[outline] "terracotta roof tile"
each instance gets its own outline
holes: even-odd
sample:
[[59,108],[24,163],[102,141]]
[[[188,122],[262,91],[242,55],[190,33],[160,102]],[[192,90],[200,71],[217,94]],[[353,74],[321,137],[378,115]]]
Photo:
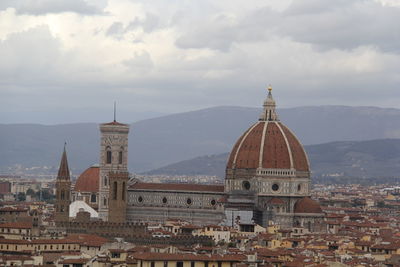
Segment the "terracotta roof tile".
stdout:
[[0,224],[0,228],[4,228],[19,229],[31,229],[32,227],[32,222],[8,222],[10,223],[6,223]]
[[304,197],[296,202],[294,206],[294,213],[322,213],[322,210],[318,202],[308,197]]
[[240,262],[246,259],[246,256],[242,255],[220,255],[212,254],[214,255],[187,254],[189,253],[181,254],[159,253],[154,253],[148,252],[146,253],[136,253],[132,255],[134,259],[143,260],[172,260],[185,261],[183,260],[190,261],[223,261],[236,262]]
[[289,169],[293,166],[296,171],[309,171],[309,166],[307,156],[302,145],[292,132],[284,125],[278,121],[267,122],[265,121],[260,121],[253,125],[241,136],[232,149],[227,165],[227,169],[255,169],[259,167],[267,169]]
[[74,191],[83,192],[98,192],[99,190],[100,170],[100,168],[96,166],[92,166],[84,171],[79,177],[76,182],[74,189]]

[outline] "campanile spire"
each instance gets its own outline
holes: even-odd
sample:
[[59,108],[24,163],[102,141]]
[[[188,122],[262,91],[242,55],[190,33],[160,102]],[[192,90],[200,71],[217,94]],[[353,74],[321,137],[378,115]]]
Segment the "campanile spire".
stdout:
[[272,96],[272,87],[273,86],[269,85],[268,90],[268,94],[266,99],[264,102],[263,107],[263,111],[260,116],[260,121],[277,121],[279,120],[277,115],[276,112],[276,105],[275,101]]
[[55,214],[55,219],[56,223],[68,222],[69,218],[69,214],[70,196],[71,186],[70,175],[67,157],[66,148],[66,144],[65,142],[61,160],[56,181],[56,191]]
[[64,143],[64,148],[60,164],[57,177],[57,180],[70,180],[70,175],[68,163],[66,149],[66,143]]

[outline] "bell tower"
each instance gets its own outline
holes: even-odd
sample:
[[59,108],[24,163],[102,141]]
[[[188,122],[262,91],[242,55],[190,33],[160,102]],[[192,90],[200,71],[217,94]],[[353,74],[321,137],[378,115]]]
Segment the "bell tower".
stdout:
[[[100,142],[100,171],[99,194],[99,217],[104,221],[109,221],[110,199],[110,187],[112,190],[112,184],[110,174],[113,173],[117,177],[124,176],[123,179],[117,179],[117,185],[121,186],[125,183],[124,195],[126,198],[126,189],[128,173],[127,165],[128,155],[128,141],[129,125],[120,123],[115,120],[115,114],[113,122],[100,124],[101,139]],[[122,196],[122,190],[117,196]],[[112,182],[116,182],[114,178]]]
[[64,149],[61,160],[56,182],[56,192],[55,215],[55,223],[64,222],[68,222],[69,218],[70,195],[71,187],[70,174],[69,170],[65,145],[64,144]]
[[123,223],[126,221],[127,196],[127,185],[129,178],[129,173],[120,171],[118,172],[110,172],[109,175],[110,186],[109,195],[109,212],[108,217],[110,222]]

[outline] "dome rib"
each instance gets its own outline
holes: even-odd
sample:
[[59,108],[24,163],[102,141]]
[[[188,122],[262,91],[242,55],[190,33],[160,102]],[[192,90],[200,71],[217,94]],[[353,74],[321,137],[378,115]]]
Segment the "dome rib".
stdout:
[[278,119],[275,109],[276,105],[271,93],[272,88],[268,88],[268,96],[264,103],[264,110],[258,122],[252,125],[238,140],[235,144],[230,154],[226,169],[228,175],[236,176],[235,172],[231,172],[228,170],[241,169],[245,171],[240,174],[251,175],[255,174],[273,176],[286,176],[301,175],[301,177],[309,177],[310,165],[304,148],[294,134],[283,124]]
[[278,121],[259,121],[253,125],[239,138],[234,147],[228,160],[227,169],[272,169],[279,172],[282,170],[287,171],[292,171],[309,172],[310,168],[305,150],[297,138],[285,125]]
[[263,131],[262,134],[262,139],[260,147],[259,158],[259,162],[258,167],[261,168],[262,168],[263,158],[264,150],[265,138],[266,132],[268,125],[268,120],[264,125]]
[[235,154],[232,166],[234,169],[237,165],[237,158],[242,149],[242,144],[243,146],[244,141],[246,141],[249,134],[253,132],[253,128],[254,130],[259,124],[260,126],[260,122],[257,122],[251,127],[249,129],[244,135],[240,142],[240,143],[235,152]]
[[290,146],[287,138],[286,135],[282,129],[281,125],[279,124],[281,123],[276,123],[276,124],[280,130],[284,138],[286,145],[289,155],[290,161],[290,169],[293,169],[294,167],[292,151],[291,146]]
[[263,156],[263,162],[261,168],[268,169],[290,169],[290,162],[288,150],[286,147],[287,145],[282,134],[277,126],[278,122],[273,122],[268,124],[264,146]]
[[294,167],[296,170],[303,171],[308,171],[310,170],[310,166],[307,154],[306,154],[302,145],[301,144],[298,140],[296,136],[289,128],[284,125],[281,125],[284,127],[282,127],[291,145],[292,153],[296,155],[293,162],[294,163]]

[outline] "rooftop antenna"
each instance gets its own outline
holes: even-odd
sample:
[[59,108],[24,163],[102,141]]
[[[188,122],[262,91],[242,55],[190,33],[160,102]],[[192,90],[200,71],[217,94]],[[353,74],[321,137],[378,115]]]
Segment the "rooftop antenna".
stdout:
[[114,122],[116,122],[116,101],[114,101]]

